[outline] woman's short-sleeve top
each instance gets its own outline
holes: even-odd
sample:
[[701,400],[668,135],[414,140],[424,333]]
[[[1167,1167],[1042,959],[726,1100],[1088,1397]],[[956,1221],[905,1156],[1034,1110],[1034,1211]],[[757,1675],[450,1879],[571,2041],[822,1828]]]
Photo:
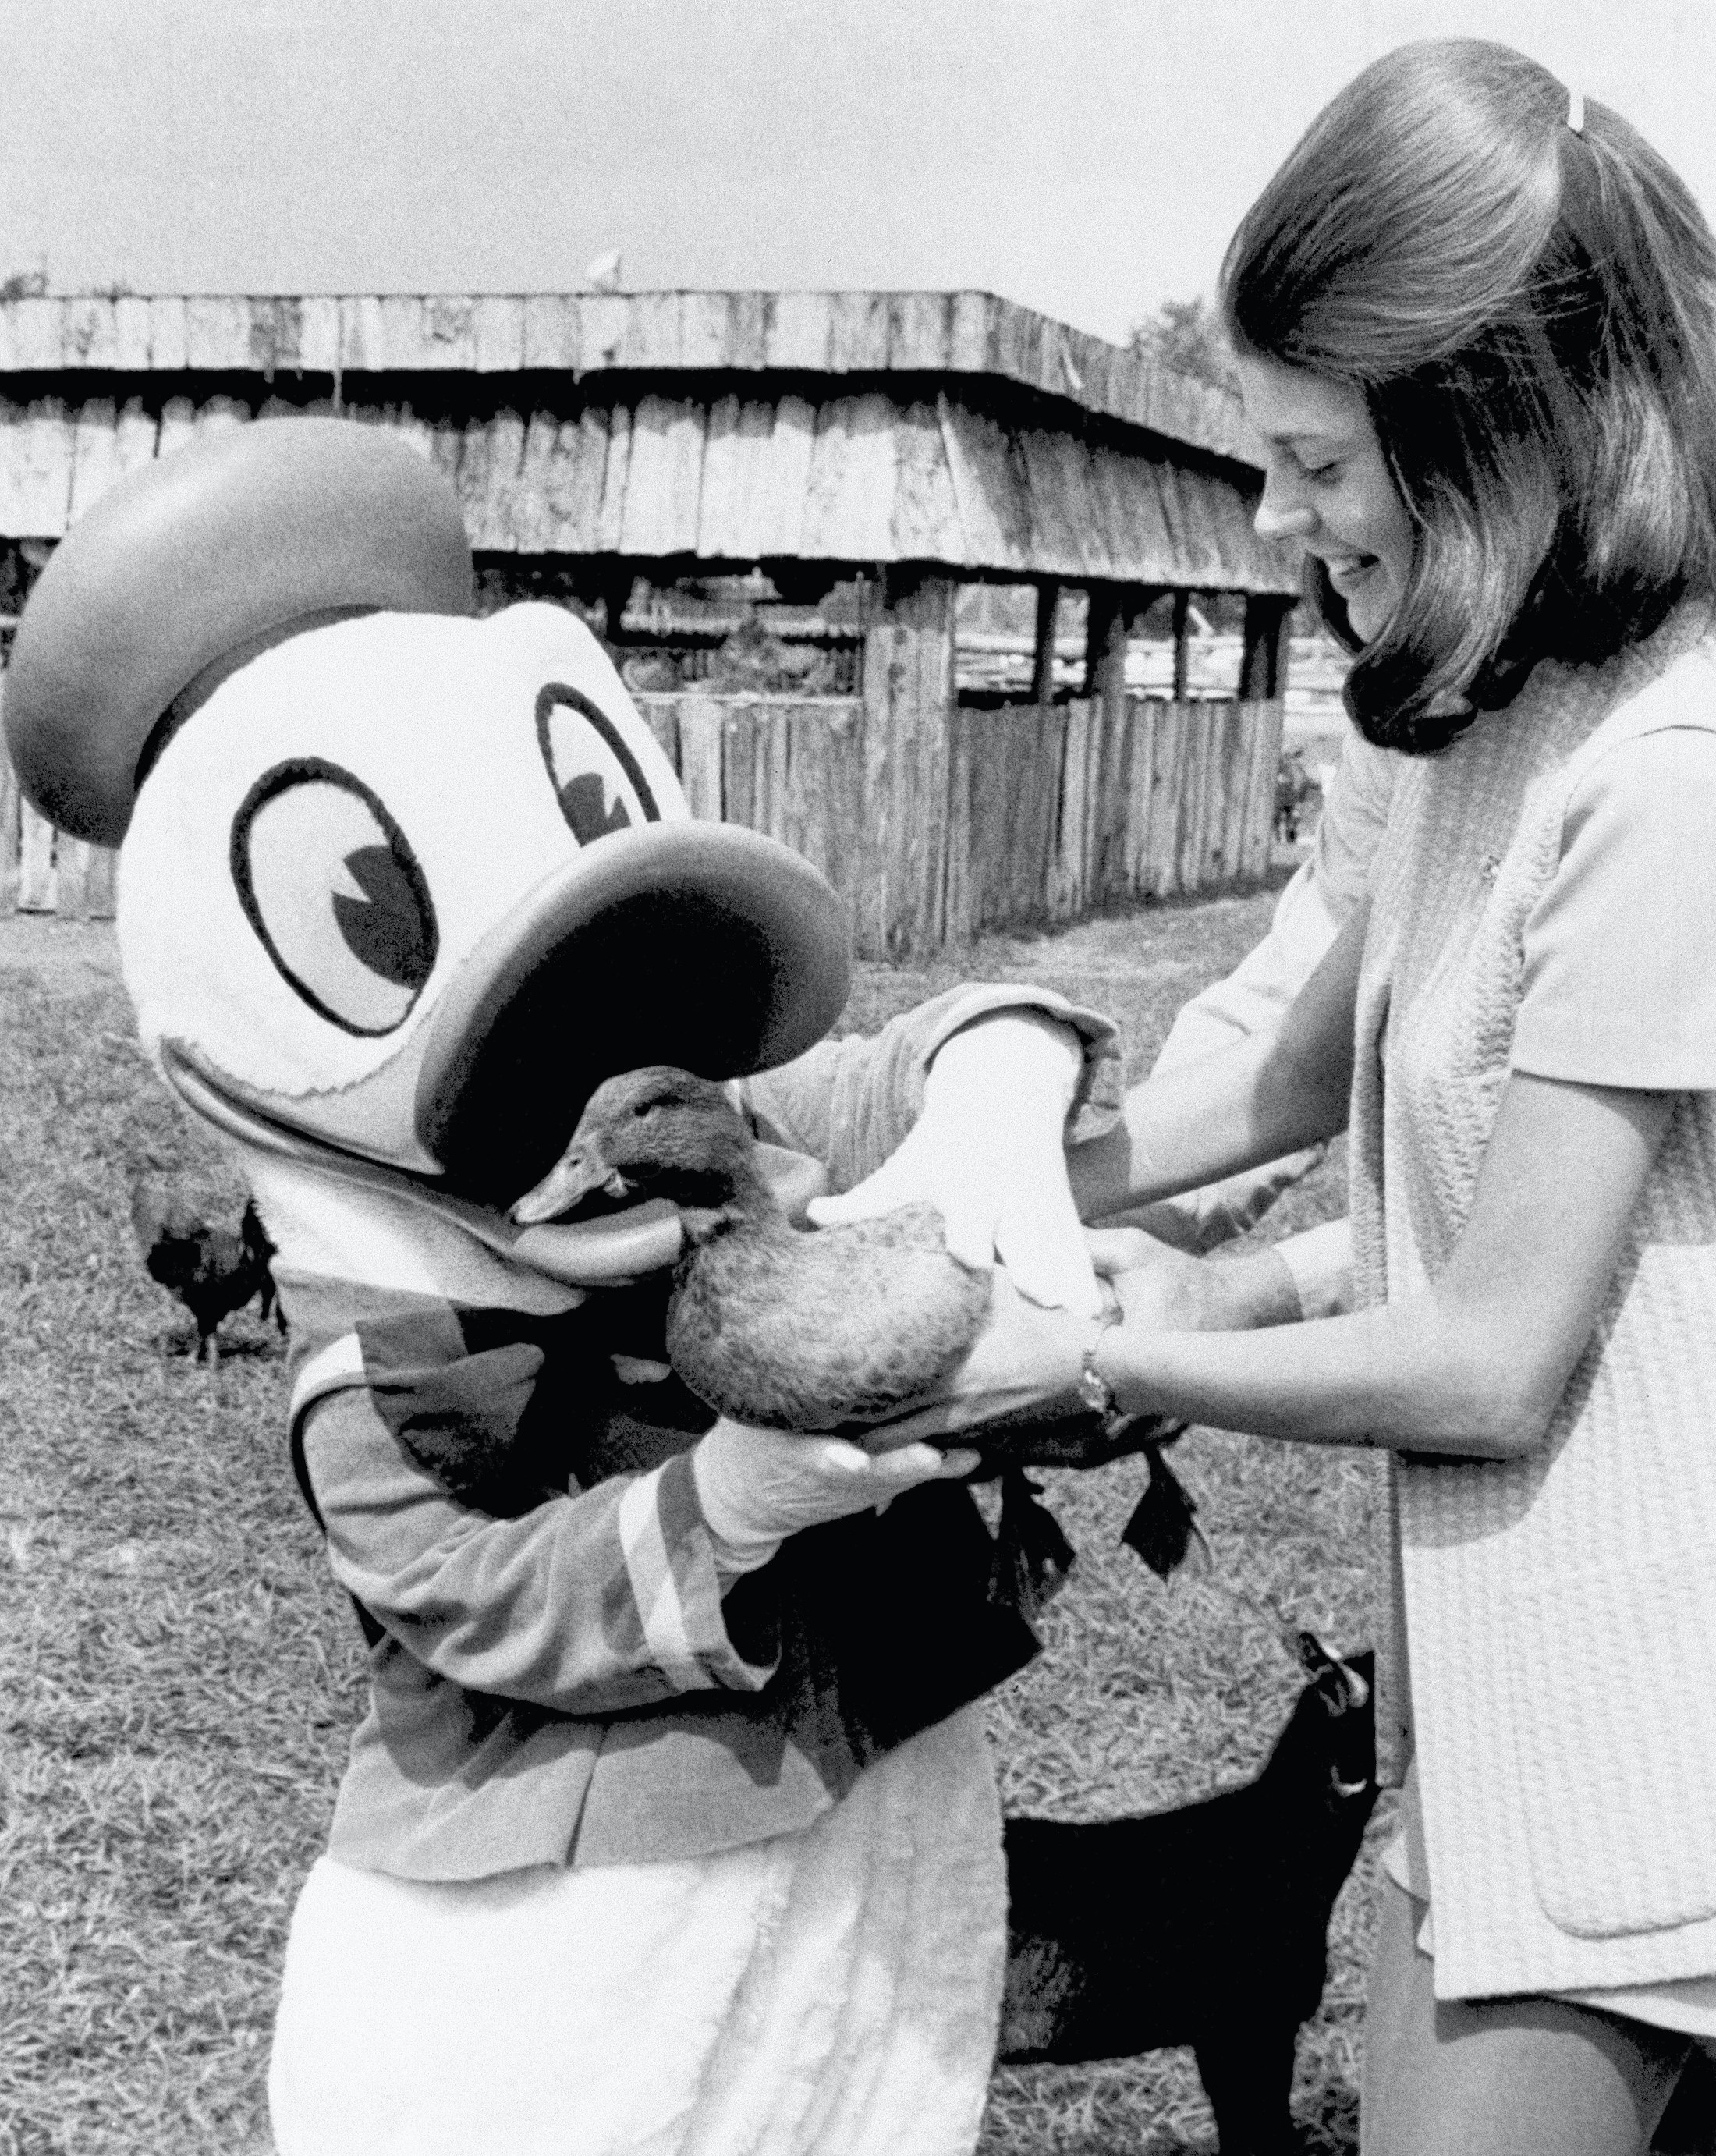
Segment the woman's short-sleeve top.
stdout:
[[[1371,1303],[1416,1293],[1441,1272],[1463,1231],[1510,1072],[1678,1095],[1598,1323],[1539,1447],[1512,1460],[1397,1458],[1390,1471],[1410,1702],[1436,1923],[1436,1990],[1445,1998],[1654,1983],[1716,1971],[1716,660],[1706,616],[1682,613],[1647,643],[1597,670],[1542,665],[1509,707],[1483,715],[1448,751],[1403,763],[1377,864],[1359,989],[1350,1160],[1358,1290]],[[1406,1713],[1405,1655],[1385,1606],[1379,1641],[1379,1748],[1397,1774]]]

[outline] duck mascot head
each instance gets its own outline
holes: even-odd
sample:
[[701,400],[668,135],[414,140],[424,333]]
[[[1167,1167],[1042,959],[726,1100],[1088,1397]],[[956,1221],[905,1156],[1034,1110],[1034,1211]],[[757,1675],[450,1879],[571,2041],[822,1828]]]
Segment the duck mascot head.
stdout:
[[117,483],[64,539],[28,598],[8,676],[7,741],[24,793],[65,833],[120,844],[117,931],[143,1043],[182,1100],[239,1146],[286,1269],[553,1308],[583,1283],[646,1271],[676,1254],[679,1228],[664,1208],[621,1224],[513,1230],[504,1208],[552,1164],[593,1086],[618,1070],[664,1060],[723,1079],[784,1062],[821,1037],[844,1003],[848,975],[843,909],[808,863],[758,834],[691,821],[671,767],[590,631],[564,608],[534,603],[475,618],[470,552],[451,487],[423,458],[381,429],[308,418],[252,423],[160,460]]

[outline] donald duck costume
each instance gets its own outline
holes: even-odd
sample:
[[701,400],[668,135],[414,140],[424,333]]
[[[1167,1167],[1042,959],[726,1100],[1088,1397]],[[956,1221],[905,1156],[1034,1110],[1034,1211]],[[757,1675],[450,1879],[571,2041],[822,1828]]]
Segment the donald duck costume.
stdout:
[[951,2156],[974,2145],[992,2056],[1005,1943],[999,1808],[975,1699],[1035,1650],[1028,1625],[989,1594],[989,1537],[948,1460],[922,1445],[841,1495],[795,1467],[815,1446],[716,1424],[660,1361],[665,1268],[680,1249],[678,1216],[659,1203],[605,1221],[517,1230],[505,1208],[547,1169],[602,1076],[663,1060],[730,1080],[792,1196],[869,1175],[913,1128],[937,1050],[975,1021],[1034,1005],[1075,1039],[1067,1131],[1095,1131],[1119,1098],[1118,1051],[1105,1021],[1028,990],[956,991],[866,1040],[824,1041],[847,992],[846,927],[835,896],[802,859],[752,832],[691,822],[670,766],[594,638],[567,611],[534,603],[475,619],[470,553],[452,490],[429,465],[378,429],[306,418],[254,423],[131,475],[104,496],[59,548],[24,610],[8,680],[6,733],[24,790],[65,832],[122,846],[117,930],[141,1038],[169,1086],[235,1150],[268,1229],[292,1337],[290,1456],[369,1645],[370,1704],[290,1934],[270,2083],[282,2155],[660,2155]]

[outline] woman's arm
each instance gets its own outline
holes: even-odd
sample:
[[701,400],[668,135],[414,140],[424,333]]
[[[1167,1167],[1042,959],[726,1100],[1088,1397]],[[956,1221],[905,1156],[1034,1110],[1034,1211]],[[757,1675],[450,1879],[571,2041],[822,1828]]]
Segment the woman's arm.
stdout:
[[1515,1073],[1508,1081],[1466,1229],[1442,1276],[1420,1293],[1364,1312],[1261,1332],[1171,1333],[1128,1321],[1098,1342],[1095,1363],[1125,1408],[1168,1412],[1220,1427],[1313,1442],[1362,1443],[1482,1457],[1513,1457],[1539,1444],[1595,1322],[1620,1260],[1629,1223],[1673,1109],[1676,1096],[1567,1083]]
[[1095,1220],[1278,1158],[1344,1128],[1350,1091],[1357,981],[1369,911],[1362,906],[1344,927],[1274,1030],[1156,1075],[1128,1094],[1123,1121],[1114,1130],[1071,1151],[1069,1173],[1081,1216]]

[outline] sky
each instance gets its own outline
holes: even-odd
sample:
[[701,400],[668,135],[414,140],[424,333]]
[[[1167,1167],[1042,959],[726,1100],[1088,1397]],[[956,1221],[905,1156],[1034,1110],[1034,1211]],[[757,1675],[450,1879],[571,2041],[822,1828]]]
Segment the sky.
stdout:
[[1716,0],[0,0],[0,275],[44,271],[50,291],[511,291],[578,290],[593,257],[619,248],[624,287],[984,288],[1117,340],[1164,300],[1210,292],[1231,227],[1322,103],[1374,55],[1414,36],[1478,33],[1518,45],[1626,115],[1669,157],[1716,219]]

